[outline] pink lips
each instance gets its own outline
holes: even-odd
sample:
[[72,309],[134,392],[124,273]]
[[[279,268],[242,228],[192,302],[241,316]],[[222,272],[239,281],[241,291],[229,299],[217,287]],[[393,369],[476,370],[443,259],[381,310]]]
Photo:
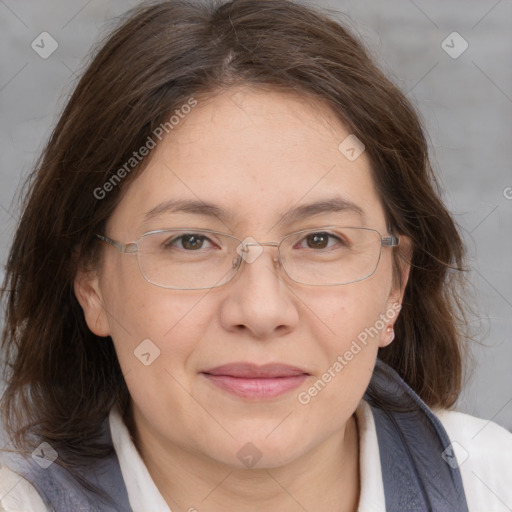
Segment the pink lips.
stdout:
[[260,366],[249,363],[234,363],[221,366],[201,372],[211,383],[224,390],[243,398],[250,399],[268,399],[277,397],[297,387],[310,375],[299,368],[281,364],[271,364]]

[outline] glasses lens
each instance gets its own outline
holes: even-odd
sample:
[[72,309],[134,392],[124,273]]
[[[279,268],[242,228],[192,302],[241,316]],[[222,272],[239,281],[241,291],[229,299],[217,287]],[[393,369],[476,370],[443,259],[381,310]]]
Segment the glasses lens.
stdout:
[[332,227],[304,231],[290,235],[284,239],[280,249],[282,265],[290,278],[303,284],[320,285],[327,285],[346,284],[367,278],[375,272],[380,257],[381,243],[381,236],[376,230],[362,228]]
[[235,250],[238,244],[238,240],[229,236],[212,232],[193,230],[168,230],[157,232],[153,232],[143,235],[139,241],[138,260],[141,271],[147,281],[156,285],[167,288],[184,289],[193,289],[210,288],[224,284],[230,280],[236,271],[237,254]]

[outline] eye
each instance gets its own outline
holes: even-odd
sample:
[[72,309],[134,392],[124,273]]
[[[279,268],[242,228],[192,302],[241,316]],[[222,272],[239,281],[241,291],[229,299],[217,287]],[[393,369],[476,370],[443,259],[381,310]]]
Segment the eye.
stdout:
[[166,241],[163,244],[165,248],[176,248],[183,249],[187,251],[196,251],[204,248],[205,242],[212,243],[206,236],[196,233],[188,233],[173,238]]
[[[301,242],[306,242],[307,248],[314,249],[324,249],[333,247],[337,242],[342,245],[346,245],[345,240],[331,233],[327,232],[317,232],[307,235]],[[329,244],[331,239],[333,243]]]

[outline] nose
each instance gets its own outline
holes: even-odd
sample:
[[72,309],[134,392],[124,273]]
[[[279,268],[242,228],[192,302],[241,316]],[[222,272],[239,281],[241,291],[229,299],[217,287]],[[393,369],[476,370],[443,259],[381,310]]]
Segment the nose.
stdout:
[[285,282],[278,255],[277,243],[273,242],[261,243],[247,242],[239,253],[242,260],[237,274],[234,278],[226,287],[226,297],[221,306],[220,315],[221,324],[227,331],[246,331],[256,338],[262,339],[280,336],[293,330],[297,326],[299,317],[296,300],[294,295],[289,288],[290,284]]

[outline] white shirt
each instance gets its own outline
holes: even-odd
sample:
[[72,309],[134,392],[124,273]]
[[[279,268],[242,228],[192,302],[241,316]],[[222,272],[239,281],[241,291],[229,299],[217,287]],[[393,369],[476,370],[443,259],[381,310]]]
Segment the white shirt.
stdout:
[[[510,512],[512,508],[512,434],[497,424],[454,411],[434,410],[447,432],[452,442],[459,466],[470,512]],[[151,477],[132,440],[129,432],[117,410],[113,408],[108,416],[113,441],[133,512],[172,512],[162,497]],[[376,429],[370,407],[363,399],[356,411],[360,448],[360,472],[361,490],[358,512],[385,512],[385,502]],[[0,470],[0,512],[48,512],[34,487],[26,480],[4,466]]]

